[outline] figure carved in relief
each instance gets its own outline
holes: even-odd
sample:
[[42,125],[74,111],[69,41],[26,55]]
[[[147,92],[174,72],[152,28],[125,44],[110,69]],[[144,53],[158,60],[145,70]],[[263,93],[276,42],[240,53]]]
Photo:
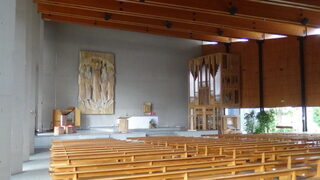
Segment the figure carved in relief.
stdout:
[[107,103],[104,101],[107,101],[108,97],[108,83],[109,85],[108,80],[107,65],[108,64],[104,64],[101,71],[101,98],[102,102]]
[[90,52],[86,51],[81,51],[80,55],[79,76],[79,92],[78,101],[80,110],[84,114],[114,114],[114,81],[115,83],[114,55],[109,53]]
[[101,99],[100,94],[101,91],[100,86],[101,82],[100,71],[100,67],[101,67],[99,62],[96,62],[94,67],[93,70],[92,75],[92,79],[93,83],[92,81],[93,90],[92,97],[93,101],[97,102],[97,101]]
[[91,67],[89,66],[85,66],[84,78],[85,92],[85,100],[87,100],[87,101],[92,99],[92,78]]
[[[115,71],[114,73],[114,68],[113,64],[111,69],[110,67],[110,71],[107,72],[108,76],[108,82],[107,89],[110,90],[114,87],[114,77],[115,79],[114,75]],[[108,91],[107,98],[108,96],[108,100],[110,100],[109,104],[112,104],[113,103],[114,91]]]
[[79,76],[80,76],[78,83],[79,83],[79,98],[83,100],[86,99],[86,92],[85,79],[86,65],[84,65],[84,66],[80,68],[80,72]]

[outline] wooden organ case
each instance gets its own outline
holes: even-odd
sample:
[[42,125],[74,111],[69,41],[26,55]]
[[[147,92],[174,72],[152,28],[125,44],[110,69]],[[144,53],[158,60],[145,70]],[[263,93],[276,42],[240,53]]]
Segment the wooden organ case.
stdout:
[[189,90],[188,113],[188,125],[190,130],[219,130],[221,133],[222,123],[222,117],[224,114],[224,108],[240,108],[240,60],[237,55],[225,53],[218,53],[196,58],[189,61]]

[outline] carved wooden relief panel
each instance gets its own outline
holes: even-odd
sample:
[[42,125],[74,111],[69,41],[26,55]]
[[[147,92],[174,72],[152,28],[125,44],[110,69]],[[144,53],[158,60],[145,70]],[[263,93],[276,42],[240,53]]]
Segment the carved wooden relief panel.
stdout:
[[79,77],[79,82],[78,80],[79,87],[79,91],[78,104],[82,114],[114,114],[114,97],[115,75],[115,59],[113,54],[109,53],[93,52],[85,51],[81,51],[80,54]]

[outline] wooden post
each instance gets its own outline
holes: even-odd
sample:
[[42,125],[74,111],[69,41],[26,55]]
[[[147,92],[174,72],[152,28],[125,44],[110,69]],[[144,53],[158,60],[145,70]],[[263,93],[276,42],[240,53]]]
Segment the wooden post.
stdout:
[[78,180],[78,174],[76,173],[75,175],[74,173],[73,180]]
[[317,161],[317,166],[316,173],[315,177],[320,177],[320,160]]
[[262,153],[261,163],[265,163],[265,152]]
[[167,172],[167,168],[168,167],[164,166],[162,171],[163,173]]
[[290,169],[292,168],[291,163],[292,165],[292,158],[290,154],[288,157],[287,168]]
[[208,156],[208,146],[205,146],[205,156]]
[[188,173],[185,173],[184,176],[184,180],[188,180]]
[[201,129],[206,130],[207,130],[207,122],[206,111],[206,107],[203,107],[202,110],[202,118],[203,122],[202,126],[203,128]]
[[291,180],[296,180],[296,173],[297,172],[293,171],[291,176]]

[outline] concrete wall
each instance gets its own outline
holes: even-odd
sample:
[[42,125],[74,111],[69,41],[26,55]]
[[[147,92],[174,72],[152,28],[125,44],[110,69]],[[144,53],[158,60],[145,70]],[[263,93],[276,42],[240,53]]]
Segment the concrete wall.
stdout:
[[11,146],[11,121],[13,120],[12,113],[14,107],[12,102],[13,100],[13,91],[12,93],[13,85],[13,70],[13,54],[14,50],[15,22],[15,7],[16,9],[15,1],[11,0],[1,0],[0,3],[0,53],[0,81],[1,85],[0,90],[0,145],[0,179],[9,179],[10,175],[10,164],[11,158],[10,154]]
[[23,132],[24,141],[23,139],[24,147],[24,160],[28,159],[29,154],[34,154],[34,139],[37,108],[38,90],[38,77],[39,75],[38,70],[40,59],[42,59],[42,54],[43,30],[43,22],[39,14],[36,9],[36,4],[32,3],[27,0],[27,16],[26,14],[28,24],[27,22],[26,53],[26,70],[25,74],[26,82],[26,87],[25,96],[27,97],[26,102],[26,114],[24,124],[23,126],[25,127]]
[[39,49],[34,49],[40,46],[39,35],[40,24],[41,20],[35,9],[35,5],[28,0],[5,0],[0,2],[0,79],[0,124],[0,179],[10,179],[10,174],[22,171],[22,161],[28,160],[30,153],[33,153],[34,136],[35,110],[36,88],[35,84],[37,77],[35,71],[39,54]]
[[29,159],[29,155],[34,152],[34,141],[35,119],[37,79],[37,73],[36,71],[41,54],[40,43],[42,34],[41,33],[42,22],[39,14],[37,13],[35,4],[31,3],[27,0],[16,0],[16,12],[15,35],[15,42],[14,59],[13,63],[14,67],[13,75],[14,81],[14,103],[12,127],[11,134],[12,145],[11,156],[14,157],[11,161],[11,173],[16,173],[22,171],[22,162]]
[[39,63],[38,74],[39,72],[38,81],[38,99],[37,103],[38,107],[38,117],[37,130],[41,131],[50,129],[50,125],[52,118],[52,110],[55,109],[55,88],[56,54],[56,44],[55,27],[53,23],[45,23],[43,29],[44,34],[41,47],[42,49],[41,60]]
[[[49,46],[45,46],[44,66],[49,65],[40,77],[44,76],[46,84],[43,88],[43,93],[48,92],[42,102],[43,110],[41,115],[44,129],[48,128],[49,123],[51,119],[52,102],[55,102],[55,108],[64,108],[68,106],[76,106],[78,95],[78,77],[79,55],[80,50],[85,50],[105,52],[109,52],[115,54],[116,68],[115,107],[115,115],[89,115],[83,116],[82,127],[93,127],[110,126],[114,124],[117,117],[125,115],[142,115],[142,106],[145,101],[149,101],[153,103],[154,110],[159,117],[160,126],[165,127],[186,126],[187,122],[187,60],[201,55],[201,42],[197,41],[131,32],[60,23],[45,22],[45,31],[54,29],[56,33],[51,33],[45,32],[45,43]],[[50,54],[55,47],[56,49],[56,55]],[[55,91],[55,97],[52,97],[52,91]]]

